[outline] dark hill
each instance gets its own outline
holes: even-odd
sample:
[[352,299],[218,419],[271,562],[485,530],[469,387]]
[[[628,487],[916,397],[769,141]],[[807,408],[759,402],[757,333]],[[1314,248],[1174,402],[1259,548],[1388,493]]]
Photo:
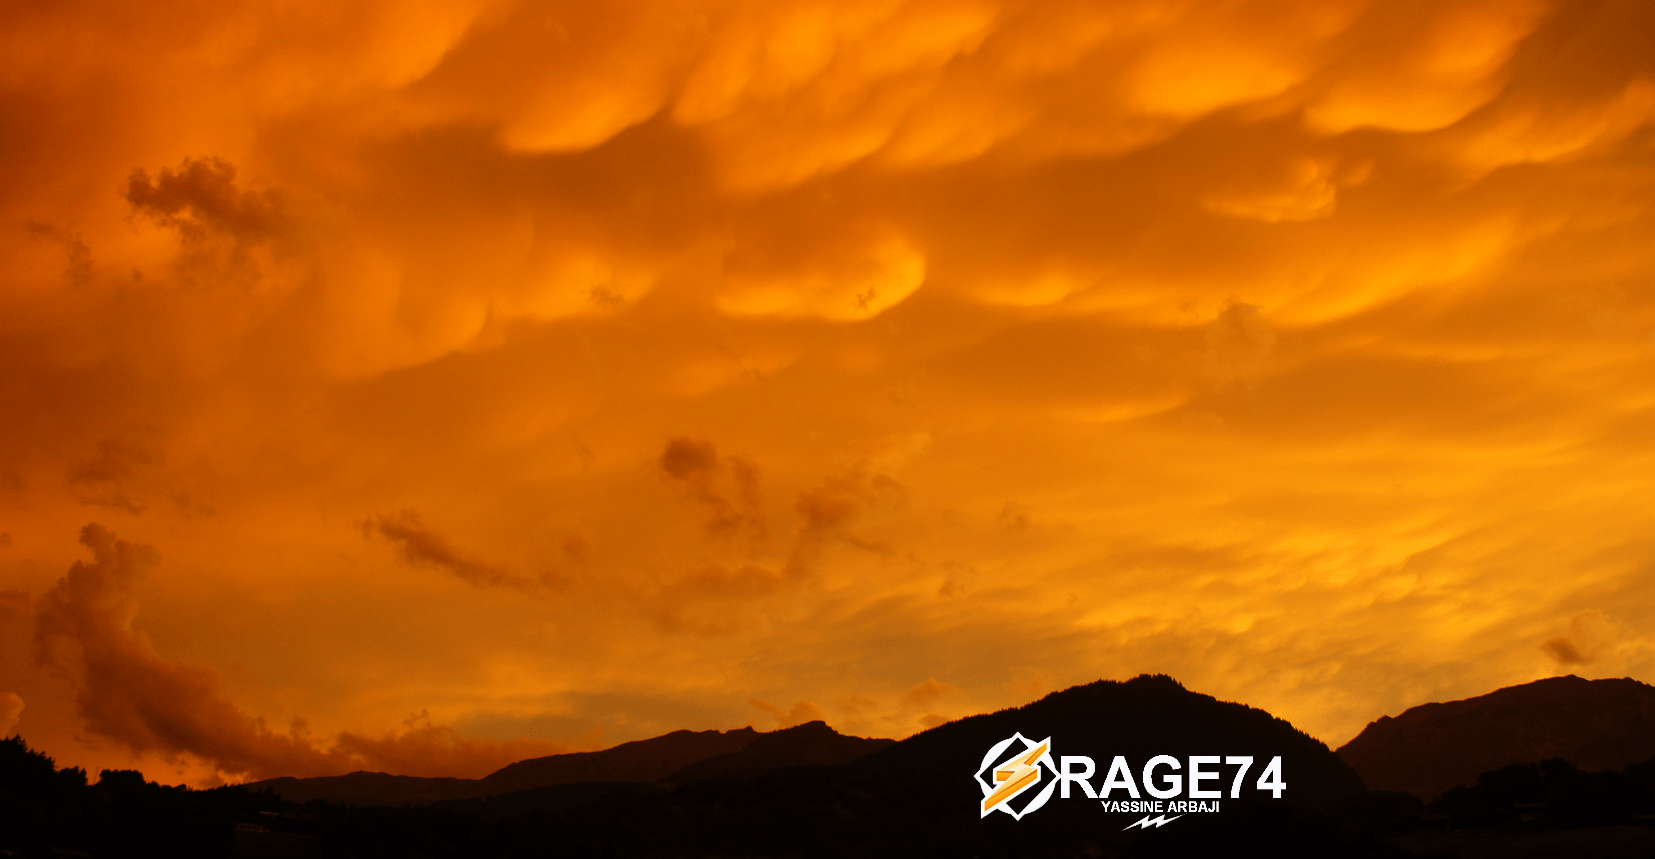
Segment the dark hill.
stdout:
[[253,791],[269,788],[286,801],[300,803],[316,799],[352,805],[415,805],[447,800],[482,796],[479,780],[451,778],[430,778],[361,771],[345,775],[306,778],[284,777],[248,783],[244,786]]
[[1628,678],[1587,680],[1571,675],[1501,689],[1476,698],[1415,706],[1396,717],[1382,716],[1337,752],[1373,789],[1403,791],[1428,799],[1450,788],[1475,782],[1480,774],[1511,765],[1560,758],[1584,770],[1615,770],[1655,755],[1655,687]]
[[[1362,791],[1361,778],[1323,744],[1266,712],[1186,690],[1170,677],[1145,675],[1125,682],[1102,681],[1057,692],[1029,705],[948,723],[837,766],[784,766],[764,748],[774,742],[779,751],[838,741],[825,725],[810,725],[762,736],[744,751],[687,768],[706,775],[671,785],[584,784],[556,786],[410,810],[406,814],[477,820],[480,832],[501,831],[543,853],[585,844],[593,856],[682,857],[772,856],[969,857],[1270,855],[1273,859],[1395,856],[1397,852],[1362,833],[1346,830],[1317,810]],[[1255,762],[1237,799],[1229,794],[1235,767],[1221,766],[1222,778],[1205,786],[1223,791],[1220,813],[1176,813],[1165,828],[1128,828],[1150,814],[1108,810],[1095,799],[1057,797],[1021,821],[997,812],[984,819],[978,812],[982,793],[974,777],[987,752],[1016,732],[1036,741],[1051,736],[1053,757],[1088,755],[1099,765],[1089,784],[1101,786],[1114,755],[1126,757],[1136,779],[1151,757],[1171,754],[1186,769],[1190,755],[1251,755]],[[1263,767],[1280,755],[1287,789],[1279,800],[1255,788]],[[739,779],[737,763],[757,760],[763,775]]]
[[895,743],[889,739],[872,739],[838,734],[823,721],[817,720],[787,729],[760,735],[751,743],[738,751],[693,763],[667,777],[666,782],[677,784],[695,781],[722,781],[750,779],[781,768],[797,766],[830,766],[847,763]]
[[[946,724],[839,765],[797,766],[803,756],[856,748],[823,725],[807,725],[769,735],[709,732],[725,741],[748,741],[705,777],[676,783],[579,782],[401,807],[347,806],[322,802],[276,815],[276,796],[231,788],[199,793],[174,788],[173,805],[144,819],[175,831],[179,815],[228,795],[243,805],[215,812],[214,830],[227,838],[234,822],[259,822],[283,834],[316,839],[336,856],[455,856],[686,857],[690,859],[737,856],[987,857],[1269,855],[1274,859],[1399,857],[1399,850],[1315,810],[1361,790],[1358,776],[1325,746],[1265,712],[1188,691],[1169,677],[1145,675],[1126,682],[1102,681],[1057,692],[1031,704]],[[1053,756],[1090,755],[1100,767],[1088,783],[1100,786],[1115,754],[1127,758],[1136,777],[1150,757],[1169,754],[1188,767],[1190,755],[1252,755],[1255,763],[1238,799],[1230,795],[1232,767],[1222,767],[1222,809],[1173,809],[1166,828],[1140,828],[1150,815],[1104,808],[1094,799],[1057,797],[1021,821],[996,812],[985,819],[978,814],[982,792],[974,776],[990,751],[1015,732],[1032,739],[1051,738]],[[623,771],[626,761],[601,752],[575,758],[579,766],[541,761],[516,769],[558,778],[586,774],[592,761],[609,761],[604,773]],[[1280,755],[1286,796],[1273,799],[1254,784],[1264,763]],[[363,785],[396,777],[358,774],[341,781]],[[99,830],[130,840],[132,827],[124,824]],[[468,790],[483,790],[482,781],[448,780]],[[643,744],[683,742],[672,734]],[[33,809],[18,819],[46,820]],[[761,776],[737,778],[749,766]],[[632,771],[634,778],[648,778],[647,768]],[[65,827],[85,817],[62,816]],[[643,755],[639,767],[661,758]]]
[[695,762],[740,751],[762,735],[749,727],[726,732],[678,730],[658,737],[621,744],[601,751],[555,755],[513,763],[481,779],[430,778],[361,772],[340,776],[308,778],[278,778],[248,784],[249,789],[271,788],[286,801],[301,802],[317,799],[356,805],[409,805],[474,798],[548,786],[586,782],[655,782]]
[[696,732],[681,730],[650,739],[621,744],[603,751],[557,755],[513,763],[481,779],[488,795],[553,785],[583,782],[656,782],[698,761],[739,752],[767,735],[746,727],[726,732],[714,730]]
[[[750,780],[692,780],[667,791],[636,795],[623,804],[594,803],[577,817],[583,831],[602,832],[616,855],[668,856],[784,855],[810,845],[805,856],[954,856],[1195,855],[1267,847],[1272,857],[1376,855],[1372,844],[1350,844],[1314,811],[1363,790],[1359,776],[1323,744],[1266,712],[1189,691],[1167,676],[1145,676],[1124,682],[1102,681],[1058,692],[1025,706],[947,723],[839,766],[782,768]],[[1051,736],[1053,757],[1088,755],[1099,765],[1090,784],[1101,785],[1114,755],[1126,756],[1136,777],[1152,756],[1175,755],[1186,768],[1189,755],[1251,755],[1255,761],[1241,799],[1230,799],[1231,766],[1205,787],[1223,789],[1222,811],[1181,816],[1164,829],[1126,829],[1145,814],[1108,811],[1095,800],[1057,797],[1021,821],[1001,813],[980,817],[981,791],[974,776],[988,751],[1015,732],[1036,741]],[[1280,801],[1253,788],[1265,764],[1279,754],[1287,789]],[[481,801],[490,806],[512,797]],[[655,821],[645,828],[628,822]]]
[[[933,728],[846,766],[843,770],[871,783],[902,785],[931,795],[976,817],[975,804],[981,794],[970,776],[991,746],[1015,732],[1034,740],[1053,737],[1052,756],[1087,755],[1099,766],[1093,782],[1101,782],[1113,756],[1123,755],[1138,769],[1151,757],[1165,753],[1183,760],[1192,755],[1252,755],[1257,763],[1247,780],[1252,783],[1271,756],[1283,756],[1287,789],[1282,797],[1290,804],[1322,808],[1365,788],[1359,776],[1322,743],[1266,711],[1189,691],[1172,678],[1162,675],[1143,675],[1127,681],[1099,681],[1053,693],[1028,705],[962,719]],[[1229,777],[1223,784],[1228,797]]]

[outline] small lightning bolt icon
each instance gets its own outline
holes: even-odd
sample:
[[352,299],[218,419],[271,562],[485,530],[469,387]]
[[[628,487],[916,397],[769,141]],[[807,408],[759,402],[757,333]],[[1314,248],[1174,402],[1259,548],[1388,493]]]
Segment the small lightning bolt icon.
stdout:
[[1147,815],[1143,818],[1135,823],[1128,826],[1123,831],[1138,827],[1142,827],[1146,829],[1152,827],[1158,828],[1163,825],[1185,815],[1180,814],[1169,818],[1162,815],[1158,815],[1152,819]]
[[995,790],[982,800],[982,810],[985,814],[1004,800],[1008,799],[1039,780],[1040,772],[1034,764],[1047,750],[1049,744],[1043,743],[1003,763],[994,769],[994,780],[1000,784]]

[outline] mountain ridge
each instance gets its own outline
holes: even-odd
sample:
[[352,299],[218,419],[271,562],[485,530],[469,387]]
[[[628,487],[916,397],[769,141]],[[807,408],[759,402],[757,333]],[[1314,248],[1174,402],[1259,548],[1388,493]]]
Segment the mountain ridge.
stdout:
[[850,762],[880,749],[897,743],[895,739],[865,738],[839,734],[821,720],[815,720],[781,731],[761,734],[751,743],[737,751],[692,763],[661,780],[663,784],[677,784],[695,781],[741,780],[755,777],[780,768],[794,766],[833,766]]
[[[552,786],[592,782],[653,784],[713,779],[750,778],[781,767],[841,764],[895,741],[841,735],[819,720],[771,732],[759,732],[750,727],[729,730],[677,731],[592,752],[575,752],[517,761],[479,779],[409,776],[359,770],[345,775],[306,778],[284,777],[244,783],[251,790],[269,788],[286,800],[297,803],[317,799],[356,805],[413,805],[480,798]],[[743,756],[743,752],[753,745],[762,746],[756,754]]]
[[1338,750],[1338,755],[1360,773],[1370,789],[1404,791],[1427,800],[1453,787],[1471,784],[1483,773],[1514,764],[1535,763],[1556,757],[1587,771],[1617,770],[1655,755],[1655,687],[1630,678],[1587,680],[1571,674],[1501,688],[1473,698],[1417,705],[1394,717],[1383,715]]
[[[1349,792],[1352,782],[1335,771],[1343,767],[1366,789],[1403,791],[1428,799],[1450,788],[1475,782],[1480,774],[1513,764],[1560,758],[1585,770],[1611,770],[1655,756],[1655,688],[1629,678],[1590,681],[1571,675],[1520,684],[1463,700],[1422,704],[1396,716],[1382,715],[1337,751],[1268,711],[1189,691],[1170,676],[1144,674],[1126,681],[1101,680],[1056,691],[1023,705],[970,716],[917,733],[902,741],[841,735],[819,720],[768,733],[745,727],[728,731],[678,731],[597,751],[555,755],[515,762],[479,779],[431,778],[364,772],[310,779],[278,778],[247,784],[255,790],[267,786],[291,802],[321,799],[358,804],[410,805],[477,798],[558,785],[600,782],[650,784],[666,787],[692,782],[747,780],[787,766],[872,766],[889,754],[926,758],[903,765],[912,770],[952,766],[941,751],[924,751],[938,734],[958,736],[960,725],[1000,725],[1057,737],[1060,753],[1073,752],[1075,743],[1099,745],[1096,736],[1155,735],[1165,744],[1181,741],[1155,720],[1134,722],[1122,708],[1172,708],[1198,733],[1213,731],[1206,721],[1232,725],[1210,738],[1211,751],[1230,753],[1221,737],[1275,731],[1274,740],[1310,761],[1332,756],[1340,767],[1317,763],[1332,793]],[[1001,738],[972,726],[984,748]],[[1289,795],[1304,796],[1302,780]],[[1131,745],[1150,751],[1142,736]]]

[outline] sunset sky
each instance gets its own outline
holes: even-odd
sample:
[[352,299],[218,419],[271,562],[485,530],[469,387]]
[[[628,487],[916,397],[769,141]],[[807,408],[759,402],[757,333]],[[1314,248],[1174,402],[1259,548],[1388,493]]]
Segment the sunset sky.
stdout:
[[0,23],[0,725],[68,766],[136,768],[168,784],[351,772],[479,776],[517,758],[607,746],[679,729],[773,729],[820,717],[845,734],[894,737],[1096,679],[1165,671],[1194,690],[1268,709],[1335,747],[1380,715],[1560,673],[1655,680],[1655,6],[1647,2],[883,0],[445,0],[162,2],[4,3]]

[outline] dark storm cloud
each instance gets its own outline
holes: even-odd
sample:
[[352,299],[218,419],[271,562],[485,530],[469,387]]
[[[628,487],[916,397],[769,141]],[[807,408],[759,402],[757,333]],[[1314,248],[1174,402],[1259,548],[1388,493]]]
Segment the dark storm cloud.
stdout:
[[709,533],[718,536],[743,533],[755,540],[762,540],[767,534],[757,466],[737,456],[720,457],[714,442],[687,437],[676,437],[668,441],[658,460],[660,469],[691,498],[709,509],[710,517],[705,526]]
[[96,454],[72,464],[67,477],[72,485],[88,486],[109,485],[119,486],[130,477],[141,467],[155,463],[158,458],[156,454],[130,442],[114,438],[107,438],[99,441]]
[[193,756],[225,774],[256,778],[334,774],[365,766],[428,774],[479,776],[514,759],[564,750],[555,744],[533,740],[493,741],[462,738],[453,729],[421,720],[407,724],[407,731],[376,736],[343,731],[326,750],[312,743],[300,719],[287,735],[271,731],[263,718],[249,716],[231,702],[221,677],[213,671],[167,661],[133,624],[138,613],[137,588],[161,560],[154,548],[117,539],[108,529],[94,523],[84,527],[79,541],[94,554],[91,562],[78,561],[34,604],[34,657],[37,664],[57,671],[74,684],[76,713],[88,731],[138,753],[153,752],[166,757]]
[[90,248],[74,229],[61,229],[52,225],[36,221],[30,221],[25,224],[25,230],[33,237],[52,241],[62,245],[65,253],[63,276],[68,283],[74,286],[84,286],[92,279],[92,261]]
[[80,542],[94,554],[91,562],[79,561],[38,601],[35,611],[34,653],[37,664],[58,670],[77,684],[76,708],[88,731],[140,752],[187,753],[204,758],[222,771],[262,776],[337,772],[340,763],[298,739],[271,732],[261,720],[249,718],[230,701],[216,673],[169,663],[132,624],[137,613],[136,588],[161,561],[154,548],[118,540],[104,527],[91,523],[81,531]]
[[791,579],[809,576],[819,563],[826,549],[836,543],[844,543],[870,552],[886,552],[889,547],[859,534],[855,527],[870,509],[900,505],[906,494],[902,485],[887,475],[872,473],[860,465],[825,480],[817,487],[800,492],[795,503],[796,522],[794,539],[787,554],[784,571]]
[[135,170],[128,179],[124,197],[134,210],[178,231],[187,238],[199,240],[212,232],[225,233],[244,241],[258,240],[275,234],[282,222],[281,198],[272,190],[256,191],[237,187],[235,166],[219,157],[185,158],[176,169],[161,168],[153,178],[142,168]]
[[478,587],[506,587],[527,591],[536,591],[558,583],[558,576],[550,573],[537,579],[522,576],[504,568],[474,560],[456,548],[443,536],[430,528],[417,511],[406,509],[395,513],[376,516],[361,524],[366,537],[380,536],[395,545],[401,558],[411,565],[440,570]]

